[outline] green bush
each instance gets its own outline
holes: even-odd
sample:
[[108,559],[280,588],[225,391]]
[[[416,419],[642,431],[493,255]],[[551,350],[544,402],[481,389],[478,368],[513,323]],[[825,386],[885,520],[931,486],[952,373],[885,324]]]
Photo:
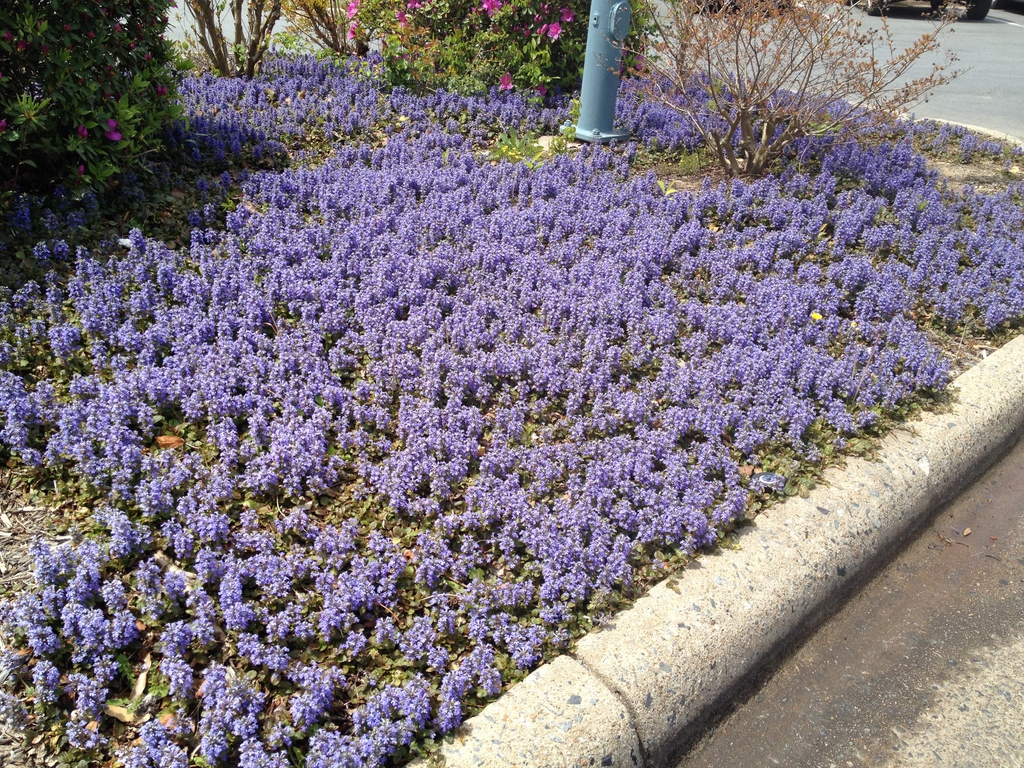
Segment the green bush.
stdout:
[[548,3],[530,0],[435,0],[431,2],[405,4],[405,26],[399,23],[385,41],[385,58],[396,80],[415,87],[439,85],[466,91],[480,90],[495,85],[528,88],[560,86],[569,89],[577,87],[585,52],[589,0],[553,0]]
[[94,186],[119,173],[139,165],[142,159],[160,148],[162,127],[177,116],[170,45],[163,38],[170,0],[13,0],[0,6],[0,194],[6,200],[13,188],[44,190],[58,182]]
[[[315,11],[329,21],[321,25],[335,30],[334,39],[342,39],[339,29],[352,50],[380,49],[392,83],[421,92],[442,88],[472,93],[493,87],[548,90],[556,87],[572,91],[579,86],[586,45],[590,0],[349,0],[344,4],[334,0],[290,0],[292,6],[305,7],[307,17]],[[635,49],[644,25],[642,18],[626,45]]]

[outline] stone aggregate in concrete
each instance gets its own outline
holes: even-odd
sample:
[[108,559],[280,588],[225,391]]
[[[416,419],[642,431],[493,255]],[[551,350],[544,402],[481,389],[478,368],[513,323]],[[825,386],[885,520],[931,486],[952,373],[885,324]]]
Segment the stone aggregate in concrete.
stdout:
[[555,767],[560,766],[637,768],[643,764],[638,741],[626,708],[610,690],[573,659],[563,656],[537,670],[461,728],[453,743],[445,745],[443,752],[446,768],[507,768],[513,766]]

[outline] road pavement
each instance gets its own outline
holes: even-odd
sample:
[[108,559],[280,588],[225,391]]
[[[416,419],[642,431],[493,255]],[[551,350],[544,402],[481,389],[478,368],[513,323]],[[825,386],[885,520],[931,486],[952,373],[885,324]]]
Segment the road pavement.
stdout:
[[929,768],[936,766],[1024,767],[1024,441],[936,517],[913,543],[789,658],[769,672],[771,679],[709,733],[676,768],[787,766]]
[[[1024,140],[1024,2],[1008,2],[991,12],[983,22],[958,21],[940,35],[941,48],[956,53],[959,60],[953,67],[965,70],[960,76],[934,93],[927,102],[918,105],[912,110],[916,116],[940,119],[984,128]],[[921,35],[932,30],[936,24],[929,18],[930,6],[926,3],[900,3],[889,8],[888,24],[899,50],[903,50]],[[882,22],[856,9],[852,13],[868,26],[878,27]],[[917,78],[929,70],[923,62],[908,75]],[[942,61],[942,55],[932,60]]]

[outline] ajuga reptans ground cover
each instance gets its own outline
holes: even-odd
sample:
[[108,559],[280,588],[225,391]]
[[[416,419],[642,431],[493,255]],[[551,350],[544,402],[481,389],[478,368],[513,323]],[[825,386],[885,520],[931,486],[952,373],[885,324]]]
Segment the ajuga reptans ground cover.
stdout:
[[[135,230],[123,243],[77,250],[58,240],[39,242],[35,258],[53,265],[48,277],[7,291],[0,306],[0,436],[10,455],[85,504],[73,543],[35,546],[37,588],[2,603],[2,629],[18,651],[5,659],[13,685],[0,698],[5,717],[32,726],[73,759],[129,766],[368,766],[400,761],[458,725],[469,711],[579,635],[645,567],[667,552],[691,552],[715,542],[755,498],[771,494],[915,397],[946,385],[950,367],[926,329],[1004,333],[1024,312],[1024,225],[1019,184],[995,195],[946,191],[912,147],[913,132],[807,141],[771,177],[676,193],[634,167],[637,153],[693,149],[696,132],[624,85],[619,114],[639,140],[614,148],[586,148],[530,164],[491,160],[481,146],[499,127],[553,133],[568,114],[565,101],[537,104],[506,93],[477,98],[383,92],[369,68],[279,57],[255,81],[192,79],[181,87],[190,120],[169,138],[192,163],[215,165],[236,157],[289,157],[288,167],[225,175],[242,195],[228,198],[202,182],[213,203],[193,214],[191,243],[174,249]],[[741,467],[771,468],[776,482],[753,487]]]

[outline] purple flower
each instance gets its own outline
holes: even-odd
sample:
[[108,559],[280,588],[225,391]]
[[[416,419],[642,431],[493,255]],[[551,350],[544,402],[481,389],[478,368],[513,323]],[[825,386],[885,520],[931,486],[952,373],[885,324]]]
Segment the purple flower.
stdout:
[[8,691],[0,690],[0,724],[8,728],[19,730],[24,728],[28,721],[28,714],[22,701]]
[[139,731],[138,744],[130,747],[120,753],[119,757],[125,768],[188,768],[188,753],[173,741],[167,727],[157,721],[151,721],[142,725]]
[[108,119],[107,122],[108,129],[103,133],[107,139],[115,142],[121,140],[122,134],[116,130],[118,124],[116,120],[112,119]]
[[88,131],[83,124],[79,124],[77,129],[77,133],[80,138],[84,139],[88,137]]
[[[806,139],[796,145],[799,162],[768,178],[676,193],[629,167],[639,144],[676,151],[699,146],[699,127],[646,97],[636,81],[623,80],[616,119],[638,138],[614,152],[596,146],[537,165],[482,159],[496,129],[553,133],[568,117],[568,100],[513,93],[510,73],[486,96],[416,95],[385,88],[369,65],[271,56],[255,79],[184,78],[179,89],[189,121],[169,128],[167,141],[196,165],[239,168],[288,151],[288,168],[238,172],[199,182],[191,242],[173,250],[135,230],[109,250],[69,252],[51,239],[32,248],[37,263],[65,262],[39,283],[27,282],[0,300],[0,440],[25,462],[67,473],[103,495],[84,537],[60,546],[33,545],[38,587],[0,605],[0,631],[33,652],[32,685],[63,714],[69,739],[98,746],[113,724],[89,731],[89,713],[128,689],[141,633],[153,644],[170,696],[189,703],[164,730],[148,723],[122,760],[130,768],[182,764],[182,743],[193,742],[210,765],[278,765],[291,747],[311,766],[380,765],[421,733],[455,729],[471,702],[498,692],[507,660],[526,670],[567,642],[566,623],[596,596],[630,582],[645,550],[708,546],[754,494],[785,483],[738,470],[780,447],[812,464],[828,446],[809,441],[811,433],[834,432],[835,446],[913,393],[945,384],[948,366],[909,313],[924,313],[951,327],[996,328],[1024,317],[1024,217],[1014,195],[944,194],[908,138],[978,155],[996,151],[949,128],[908,127],[906,139],[863,145],[854,140]],[[8,221],[32,227],[31,207],[15,199]],[[303,151],[320,134],[334,137],[330,157]],[[697,85],[666,97],[707,102]],[[47,366],[26,371],[20,361],[41,356]],[[363,139],[382,131],[389,139],[371,147]]]

